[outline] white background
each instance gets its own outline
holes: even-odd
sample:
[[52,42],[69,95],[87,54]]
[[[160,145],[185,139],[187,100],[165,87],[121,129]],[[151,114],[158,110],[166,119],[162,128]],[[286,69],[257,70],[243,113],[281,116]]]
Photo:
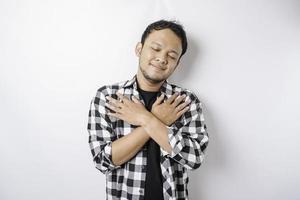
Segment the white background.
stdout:
[[139,41],[143,31],[149,23],[159,19],[177,19],[185,26],[189,39],[189,48],[181,63],[169,81],[194,91],[205,106],[205,116],[210,138],[206,160],[198,170],[190,172],[189,194],[192,200],[293,200],[300,199],[299,123],[300,115],[299,107],[300,61],[300,2],[296,0],[263,0],[191,1],[169,0],[143,1],[138,0],[118,1],[54,0],[50,1],[28,0],[0,0],[0,110],[1,130],[0,149],[0,200],[7,200],[67,200],[71,199],[100,200],[105,199],[105,176],[94,167],[88,144],[87,124],[89,104],[97,89],[103,85],[130,79],[137,71],[137,58],[134,53],[135,44]]

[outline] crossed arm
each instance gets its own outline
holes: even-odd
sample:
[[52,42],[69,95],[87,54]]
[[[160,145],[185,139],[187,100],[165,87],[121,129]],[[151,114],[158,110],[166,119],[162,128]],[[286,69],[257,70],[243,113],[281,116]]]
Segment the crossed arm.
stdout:
[[[188,109],[183,107],[190,102],[184,102],[177,110],[176,108],[180,103],[184,97],[177,96],[180,94],[175,94],[166,101],[167,102],[162,103],[163,99],[163,95],[159,97],[152,106],[152,112],[147,111],[142,103],[137,99],[133,95],[133,101],[131,101],[127,98],[122,95],[117,93],[122,102],[116,100],[108,96],[109,103],[105,104],[116,113],[108,113],[108,114],[126,121],[131,124],[138,125],[140,126],[139,129],[135,130],[129,134],[117,140],[112,143],[112,160],[115,165],[120,165],[126,162],[130,159],[140,150],[150,137],[160,145],[162,149],[166,151],[166,152],[171,154],[172,148],[169,142],[168,134],[168,130],[163,122],[168,123],[172,123]],[[169,115],[164,115],[167,113]]]
[[[156,105],[158,110],[164,110],[157,105],[165,105],[170,106],[171,102],[175,102],[175,97],[171,99],[168,103],[160,103],[154,104],[151,113],[146,110],[141,110],[141,106],[136,99],[132,100],[124,99],[126,106],[118,105],[117,102],[111,103],[110,108],[115,110],[117,113],[105,113],[104,105],[109,106],[105,102],[104,94],[100,93],[97,100],[91,101],[91,109],[89,115],[89,124],[88,128],[90,135],[90,145],[96,166],[100,171],[105,172],[120,167],[120,165],[128,161],[140,150],[150,137],[159,144],[164,155],[173,159],[184,166],[190,169],[195,169],[199,167],[203,159],[204,151],[208,143],[208,137],[203,119],[201,105],[198,99],[192,99],[191,105],[185,111],[181,108],[182,113],[174,118],[184,114],[182,122],[175,126],[171,120],[160,119],[162,115],[155,111]],[[110,126],[109,118],[105,114],[112,115],[132,124],[140,126],[124,137],[117,139],[114,131]],[[179,113],[174,109],[179,107],[179,103],[170,109]],[[133,117],[133,113],[139,113],[137,118]],[[102,121],[96,126],[92,125],[97,121]],[[173,112],[169,112],[168,116]],[[95,120],[98,116],[99,120]]]

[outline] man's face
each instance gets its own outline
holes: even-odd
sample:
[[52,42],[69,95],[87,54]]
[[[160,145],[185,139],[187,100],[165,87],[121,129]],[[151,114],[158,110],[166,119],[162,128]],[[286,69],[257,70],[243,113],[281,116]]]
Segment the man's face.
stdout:
[[165,29],[161,30],[153,30],[148,36],[145,40],[144,45],[138,43],[136,47],[136,53],[139,58],[139,73],[141,72],[146,79],[152,83],[159,83],[167,79],[173,72],[177,66],[182,51],[181,40],[171,29]]

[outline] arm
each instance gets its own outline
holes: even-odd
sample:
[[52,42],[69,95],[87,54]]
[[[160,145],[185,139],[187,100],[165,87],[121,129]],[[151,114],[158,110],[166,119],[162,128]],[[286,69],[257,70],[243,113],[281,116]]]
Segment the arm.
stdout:
[[113,129],[111,121],[107,114],[105,106],[106,99],[105,98],[105,91],[99,89],[97,92],[96,97],[91,101],[89,113],[88,126],[87,128],[89,133],[89,143],[95,166],[98,169],[103,173],[109,172],[109,171],[120,168],[120,165],[126,162],[136,154],[147,141],[150,137],[142,127],[139,127],[135,129],[130,133],[122,138],[118,139],[114,129]]
[[136,154],[144,145],[148,140],[150,138],[148,134],[146,132],[143,127],[136,127],[132,132],[125,136],[117,140],[112,143],[112,157],[113,163],[117,164],[115,165],[120,165],[126,162],[136,155]]
[[172,148],[169,142],[168,134],[168,130],[165,124],[163,123],[157,118],[153,115],[149,115],[146,119],[142,125],[142,126],[146,131],[149,136],[158,143],[161,147],[162,148],[170,154],[172,152]]
[[[148,134],[161,146],[161,150],[165,156],[173,159],[188,169],[197,169],[201,164],[204,158],[204,153],[208,144],[208,135],[204,121],[202,110],[202,105],[198,98],[193,94],[190,96],[191,100],[190,109],[184,113],[181,120],[174,123],[170,126],[162,126],[165,125],[157,120],[159,119],[149,118],[147,123],[145,123],[144,127]],[[168,146],[171,146],[170,151]],[[166,142],[167,140],[169,144],[167,144]]]
[[117,138],[116,134],[112,127],[111,122],[109,118],[105,113],[105,106],[104,108],[105,100],[104,95],[100,89],[97,92],[96,97],[94,97],[90,104],[90,107],[88,121],[88,125],[87,129],[89,134],[89,140],[88,140],[90,148],[92,154],[95,167],[103,173],[105,173],[118,168],[121,166],[114,165],[111,160],[112,160],[111,151],[112,145],[112,141],[116,140]]

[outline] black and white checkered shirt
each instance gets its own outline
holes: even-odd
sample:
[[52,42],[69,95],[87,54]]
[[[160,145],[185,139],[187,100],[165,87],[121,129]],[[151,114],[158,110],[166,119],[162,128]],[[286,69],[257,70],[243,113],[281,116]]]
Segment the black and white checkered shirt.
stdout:
[[[137,89],[136,75],[130,80],[120,82],[110,85],[106,85],[98,89],[96,95],[92,100],[90,106],[88,122],[89,143],[91,151],[96,168],[106,175],[106,187],[107,199],[134,200],[140,200],[144,199],[144,195],[147,161],[147,153],[146,144],[132,159],[120,166],[113,165],[111,152],[112,146],[112,142],[131,132],[137,127],[115,117],[106,114],[111,111],[105,106],[106,96],[110,96],[115,99],[118,99],[117,92],[118,91],[131,100],[132,94],[145,105],[143,99],[141,98]],[[165,99],[171,97],[176,91],[180,94],[186,94],[191,101],[189,110],[184,113],[176,122],[169,126],[166,125],[168,132],[169,142],[172,147],[172,151],[170,154],[160,147],[161,153],[160,163],[163,180],[163,184],[164,200],[170,200],[188,199],[188,190],[187,186],[189,181],[187,170],[193,170],[198,168],[204,160],[204,153],[207,147],[209,138],[204,120],[202,109],[202,104],[195,94],[191,91],[169,83],[166,80],[161,87],[158,95],[165,93]]]

